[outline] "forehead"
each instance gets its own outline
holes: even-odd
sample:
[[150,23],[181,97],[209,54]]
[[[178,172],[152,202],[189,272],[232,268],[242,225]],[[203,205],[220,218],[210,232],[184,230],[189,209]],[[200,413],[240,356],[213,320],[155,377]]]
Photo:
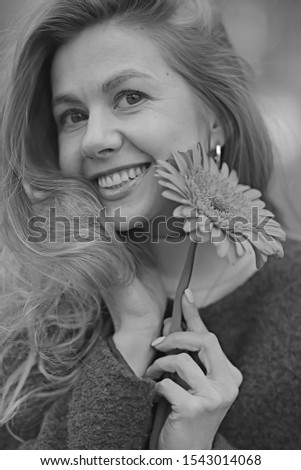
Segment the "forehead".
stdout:
[[164,59],[159,47],[145,32],[137,27],[133,28],[111,24],[102,24],[87,28],[66,44],[60,47],[55,55],[52,66],[52,81],[54,88],[62,88],[75,86],[84,79],[86,81],[105,81],[107,77],[124,69],[134,69],[142,73],[147,73],[160,80],[165,80],[175,75]]

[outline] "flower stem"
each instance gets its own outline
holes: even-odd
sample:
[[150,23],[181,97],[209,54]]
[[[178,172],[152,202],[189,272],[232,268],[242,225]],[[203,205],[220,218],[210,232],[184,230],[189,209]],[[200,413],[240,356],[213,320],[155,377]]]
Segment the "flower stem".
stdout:
[[[188,286],[191,278],[194,262],[197,243],[192,241],[189,247],[185,263],[177,289],[172,312],[171,328],[170,333],[181,331],[182,313],[182,297],[185,290]],[[158,444],[159,436],[166,420],[170,412],[170,404],[163,398],[161,398],[157,406],[154,424],[149,444],[149,449],[154,450],[158,448]],[[176,374],[165,374],[164,377],[175,379]]]
[[189,247],[185,263],[179,283],[177,289],[172,312],[172,317],[171,328],[170,333],[181,331],[182,311],[182,297],[184,293],[190,282],[191,277],[193,268],[196,249],[197,243],[192,241]]

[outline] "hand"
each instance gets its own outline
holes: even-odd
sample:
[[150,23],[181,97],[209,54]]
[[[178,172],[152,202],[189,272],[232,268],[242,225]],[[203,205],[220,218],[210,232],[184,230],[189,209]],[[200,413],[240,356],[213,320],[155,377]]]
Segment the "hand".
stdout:
[[164,450],[171,449],[211,449],[214,437],[224,417],[237,396],[242,379],[242,374],[227,358],[223,352],[215,335],[209,332],[201,319],[194,303],[189,303],[184,294],[182,302],[183,312],[187,325],[187,331],[171,334],[158,343],[154,342],[154,347],[161,352],[168,353],[176,349],[198,352],[198,356],[206,370],[206,374],[186,352],[176,355],[168,355],[157,360],[147,369],[147,376],[157,380],[164,372],[175,373],[191,388],[186,390],[170,379],[164,379],[156,384],[158,394],[162,395],[171,404],[171,411],[159,436],[158,449]]
[[130,285],[124,288],[113,291],[113,300],[108,306],[113,321],[115,332],[113,336],[113,340],[117,348],[130,366],[138,376],[144,375],[146,369],[153,359],[155,352],[150,343],[160,334],[166,305],[167,297],[158,274],[155,269],[151,267],[146,267],[138,280],[137,276]]

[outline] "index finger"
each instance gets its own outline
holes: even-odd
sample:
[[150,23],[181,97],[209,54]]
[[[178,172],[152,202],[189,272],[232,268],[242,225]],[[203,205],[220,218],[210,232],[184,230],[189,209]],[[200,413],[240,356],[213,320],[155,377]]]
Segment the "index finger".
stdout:
[[206,327],[201,318],[197,308],[194,302],[193,295],[190,289],[186,289],[182,298],[182,303],[183,315],[187,325],[187,330],[197,332],[203,333],[207,333],[208,331],[207,327]]

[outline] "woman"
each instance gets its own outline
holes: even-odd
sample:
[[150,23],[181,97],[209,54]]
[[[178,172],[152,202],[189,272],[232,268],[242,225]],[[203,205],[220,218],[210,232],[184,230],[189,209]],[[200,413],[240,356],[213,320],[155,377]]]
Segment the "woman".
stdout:
[[[292,448],[300,446],[300,408],[298,404],[300,335],[297,320],[300,246],[287,247],[287,258],[277,264],[270,262],[257,274],[253,253],[247,252],[234,267],[218,256],[212,243],[198,244],[194,274],[182,304],[187,331],[160,338],[169,332],[169,321],[163,326],[167,296],[173,299],[189,241],[180,237],[180,243],[168,243],[170,225],[161,223],[155,234],[153,221],[171,218],[176,204],[165,199],[154,175],[157,159],[166,160],[177,150],[185,151],[198,141],[213,155],[217,146],[223,146],[223,160],[238,173],[241,182],[265,191],[271,167],[272,149],[264,125],[249,92],[249,74],[232,49],[216,13],[207,1],[145,0],[87,0],[83,1],[59,0],[43,6],[19,41],[3,115],[3,151],[5,159],[5,183],[4,236],[11,251],[19,256],[12,292],[6,293],[2,325],[9,331],[3,337],[2,421],[16,439],[11,442],[3,426],[3,445],[17,446],[16,440],[21,438],[20,448],[60,449],[148,448],[157,394],[164,396],[172,406],[157,443],[158,449],[263,448]],[[185,389],[170,379],[161,378],[163,372],[175,372],[189,386]],[[150,230],[144,243],[138,243],[141,232],[132,233],[137,223],[144,228],[149,221]],[[199,367],[186,351],[197,351],[204,368]],[[246,377],[238,395],[242,374],[232,363],[236,364]],[[119,238],[106,227],[112,221]],[[284,295],[290,285],[290,300]],[[158,358],[155,352],[170,353]],[[288,392],[294,405],[287,404]],[[288,356],[287,344],[294,348]],[[184,353],[171,354],[177,348]]]

